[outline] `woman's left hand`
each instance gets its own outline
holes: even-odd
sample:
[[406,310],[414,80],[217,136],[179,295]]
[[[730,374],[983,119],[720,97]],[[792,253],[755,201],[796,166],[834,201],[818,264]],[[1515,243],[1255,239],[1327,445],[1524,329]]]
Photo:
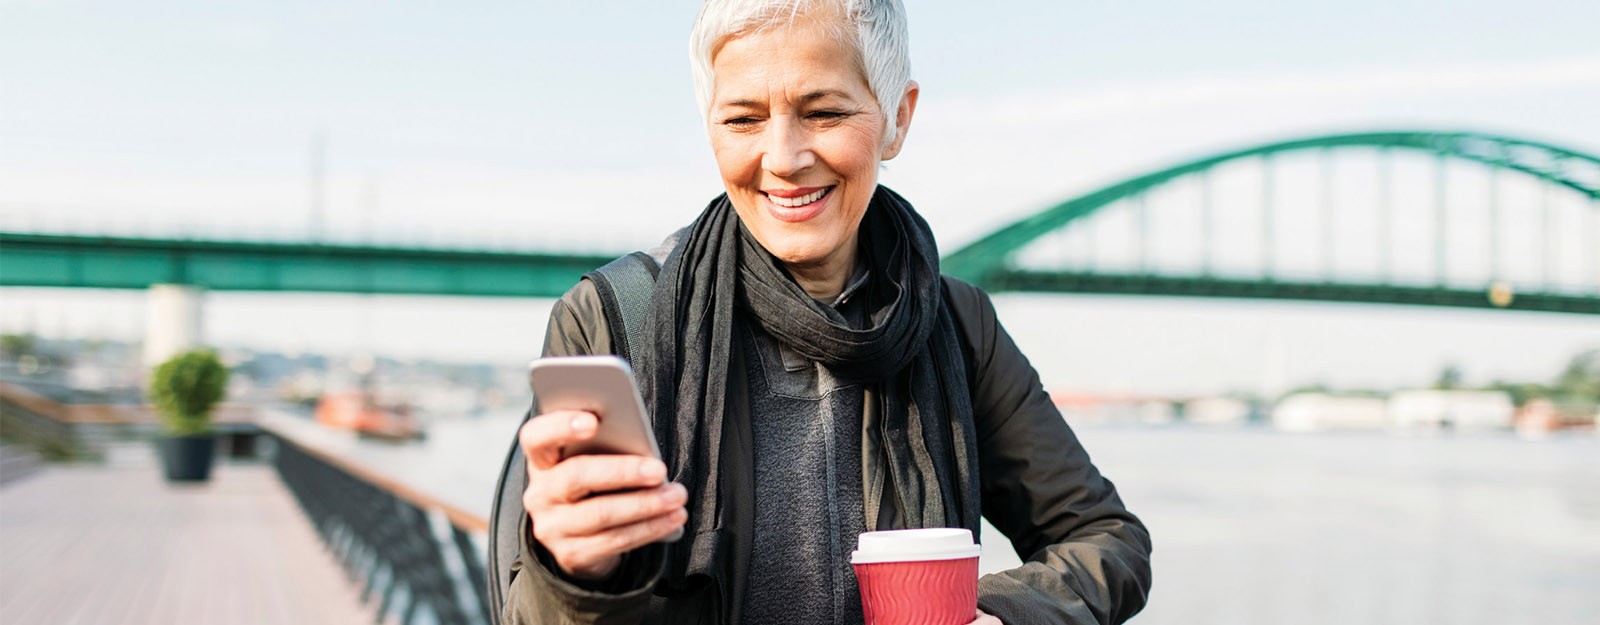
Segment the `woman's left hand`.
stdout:
[[1004,625],[1002,621],[998,618],[978,610],[977,613],[977,617],[968,625]]

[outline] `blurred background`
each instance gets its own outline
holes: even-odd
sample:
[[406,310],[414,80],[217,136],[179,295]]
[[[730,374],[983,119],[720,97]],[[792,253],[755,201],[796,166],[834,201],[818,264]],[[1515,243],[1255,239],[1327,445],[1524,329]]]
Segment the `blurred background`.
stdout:
[[[937,232],[946,270],[988,288],[1006,325],[1101,468],[1154,533],[1156,586],[1137,623],[1591,623],[1600,609],[1600,114],[1600,5],[1574,0],[1438,1],[1069,3],[1020,1],[910,3],[913,73],[923,90],[906,148],[880,178],[913,202]],[[721,188],[692,95],[685,47],[695,3],[156,2],[0,0],[0,484],[0,622],[485,622],[484,544],[497,473],[527,404],[526,363],[538,355],[551,303],[585,271],[685,226]],[[216,467],[204,482],[169,482],[173,430],[147,392],[154,366],[195,347],[211,348],[229,375],[208,436]],[[985,570],[1013,566],[1017,558],[995,533],[986,534]]]

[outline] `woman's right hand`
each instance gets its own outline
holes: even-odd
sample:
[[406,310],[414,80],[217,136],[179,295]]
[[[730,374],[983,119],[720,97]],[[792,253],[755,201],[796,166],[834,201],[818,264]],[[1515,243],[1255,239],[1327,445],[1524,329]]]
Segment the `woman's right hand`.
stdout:
[[623,554],[671,535],[687,521],[685,487],[665,481],[666,466],[658,459],[635,455],[580,455],[561,460],[562,447],[594,437],[599,424],[592,412],[561,411],[532,416],[519,430],[519,444],[525,456],[529,480],[522,502],[532,521],[533,536],[551,554],[564,573],[582,579],[602,579],[615,571]]

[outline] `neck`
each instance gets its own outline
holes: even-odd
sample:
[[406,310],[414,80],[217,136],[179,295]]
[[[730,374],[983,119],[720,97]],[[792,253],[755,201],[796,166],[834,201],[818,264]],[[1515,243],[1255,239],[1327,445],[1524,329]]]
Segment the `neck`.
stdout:
[[812,298],[825,301],[840,295],[854,272],[857,254],[856,246],[854,240],[846,245],[837,253],[817,263],[804,265],[784,264],[796,281]]

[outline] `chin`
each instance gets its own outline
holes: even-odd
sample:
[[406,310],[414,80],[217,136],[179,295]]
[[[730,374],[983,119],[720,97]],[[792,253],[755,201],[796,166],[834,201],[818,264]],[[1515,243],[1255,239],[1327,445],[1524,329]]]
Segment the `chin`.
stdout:
[[816,243],[816,234],[808,231],[812,229],[806,225],[787,224],[779,221],[758,217],[754,219],[744,219],[744,223],[756,240],[766,251],[785,263],[801,262],[816,255],[819,247]]
[[775,257],[786,265],[803,266],[819,263],[828,255],[825,251],[804,245],[778,245],[767,249]]
[[838,232],[841,226],[828,215],[804,222],[792,223],[769,218],[757,209],[752,216],[741,215],[750,231],[765,250],[787,266],[809,266],[823,263],[841,248],[841,239],[848,240],[849,236],[841,236]]

